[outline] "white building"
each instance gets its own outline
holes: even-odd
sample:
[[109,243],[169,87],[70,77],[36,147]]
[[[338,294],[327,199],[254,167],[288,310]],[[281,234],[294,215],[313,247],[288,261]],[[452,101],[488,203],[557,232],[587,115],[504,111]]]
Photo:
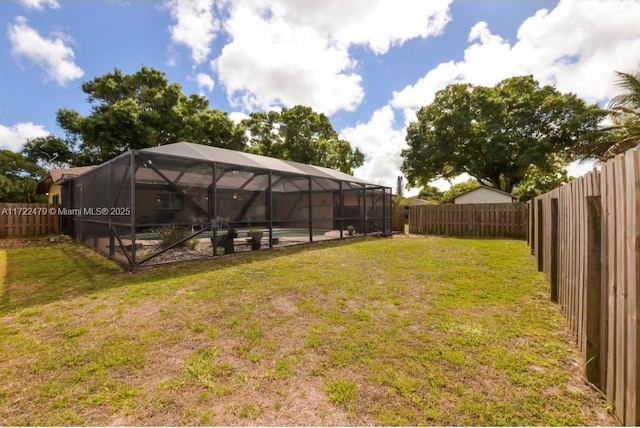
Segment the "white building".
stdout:
[[489,203],[513,203],[516,198],[511,194],[497,189],[482,185],[480,186],[468,191],[459,194],[453,198],[453,204],[466,204]]

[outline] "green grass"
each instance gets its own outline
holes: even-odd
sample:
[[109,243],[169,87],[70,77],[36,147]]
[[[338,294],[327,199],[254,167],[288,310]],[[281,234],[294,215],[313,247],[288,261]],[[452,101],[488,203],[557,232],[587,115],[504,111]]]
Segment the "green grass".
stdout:
[[354,382],[348,381],[338,380],[329,382],[324,386],[330,400],[337,406],[345,406],[356,399],[357,391],[357,386]]
[[537,270],[524,242],[511,240],[484,240],[412,237],[339,242],[253,253],[214,260],[167,265],[128,273],[89,250],[75,244],[40,245],[0,250],[0,394],[0,419],[3,425],[589,425],[613,425],[606,411],[607,404],[581,380],[581,360],[556,305],[550,303],[545,279]]

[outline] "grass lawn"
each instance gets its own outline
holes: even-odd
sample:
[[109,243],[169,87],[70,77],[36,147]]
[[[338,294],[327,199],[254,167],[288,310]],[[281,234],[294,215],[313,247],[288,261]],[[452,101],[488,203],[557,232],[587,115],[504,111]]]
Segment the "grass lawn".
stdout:
[[581,359],[557,307],[550,303],[544,276],[537,272],[525,242],[512,240],[480,240],[425,237],[398,237],[338,242],[238,255],[214,260],[167,265],[128,273],[83,246],[65,243],[0,249],[0,425],[612,425],[605,402],[581,380]]

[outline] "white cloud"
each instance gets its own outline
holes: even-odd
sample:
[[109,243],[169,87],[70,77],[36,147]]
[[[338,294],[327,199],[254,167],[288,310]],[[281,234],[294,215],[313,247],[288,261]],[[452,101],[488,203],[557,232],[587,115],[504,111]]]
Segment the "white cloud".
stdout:
[[10,150],[18,153],[27,139],[45,136],[51,134],[42,126],[28,122],[26,123],[18,123],[10,127],[0,125],[0,149]]
[[40,10],[44,10],[45,7],[49,7],[52,9],[56,9],[61,8],[57,0],[17,0],[25,7],[31,9]]
[[570,163],[567,167],[567,172],[570,177],[579,177],[591,171],[598,166],[598,162],[591,160],[585,161],[577,161]]
[[272,14],[285,18],[289,22],[312,28],[319,33],[323,34],[340,45],[346,47],[350,45],[366,45],[378,54],[386,53],[391,46],[400,45],[408,40],[419,37],[427,37],[440,34],[450,19],[449,6],[452,0],[404,0],[399,7],[397,0],[353,0],[346,2],[342,0],[325,0],[321,2],[290,0],[260,1],[256,2],[259,7],[270,7]]
[[59,85],[63,86],[70,81],[82,77],[84,74],[83,70],[74,63],[74,53],[72,49],[66,45],[68,41],[66,36],[60,34],[51,39],[44,38],[35,30],[27,25],[27,20],[23,17],[17,17],[14,24],[10,24],[8,30],[8,36],[11,42],[13,55],[19,58],[24,57],[44,69],[48,78],[56,81]]
[[375,52],[379,54],[386,53],[392,45],[402,45],[405,41],[419,37],[424,38],[440,34],[450,20],[449,9],[450,0],[428,1],[420,0],[404,1],[399,8],[397,0],[384,0],[372,5],[371,9],[360,18],[357,14],[352,15],[354,22],[350,26],[337,30],[337,38],[353,44],[362,44],[367,45]]
[[206,90],[207,92],[211,92],[214,88],[215,84],[213,78],[209,75],[205,73],[198,73],[196,76],[196,81],[200,90],[202,91]]
[[523,22],[519,29],[517,40],[513,45],[499,36],[492,33],[485,22],[479,22],[470,31],[468,40],[472,43],[465,51],[463,60],[439,65],[414,84],[394,93],[392,106],[404,110],[406,120],[414,120],[413,112],[432,101],[436,91],[452,83],[463,81],[475,84],[490,86],[505,78],[516,75],[531,74],[542,84],[554,84],[561,92],[573,92],[590,103],[604,103],[619,91],[615,86],[614,70],[625,71],[636,69],[640,57],[629,54],[640,51],[640,3],[634,0],[562,0],[553,11],[541,10]]
[[215,38],[216,34],[220,27],[220,22],[214,17],[213,10],[215,0],[170,0],[165,5],[169,10],[172,17],[176,20],[176,24],[170,27],[171,38],[174,43],[186,45],[191,51],[191,57],[196,64],[200,64],[206,61],[211,51],[211,44]]
[[230,120],[231,120],[235,123],[238,124],[243,120],[249,118],[249,115],[243,112],[239,112],[235,111],[236,112],[230,112],[228,116]]
[[421,106],[430,104],[434,100],[436,92],[450,84],[461,80],[462,75],[457,64],[452,61],[446,63],[442,63],[430,71],[422,78],[418,80],[415,84],[407,86],[403,90],[398,92],[394,91],[391,105],[395,108],[403,110],[405,119],[405,125],[417,119],[415,113]]
[[233,102],[250,111],[256,107],[267,110],[279,103],[288,106],[298,104],[310,105],[316,110],[329,114],[341,109],[352,110],[361,102],[363,95],[360,76],[351,72],[355,64],[349,57],[347,50],[329,44],[327,39],[308,27],[297,26],[283,20],[267,21],[250,8],[236,5],[233,15],[225,24],[225,28],[233,37],[233,41],[224,47],[221,56],[212,63]]
[[342,130],[340,134],[355,147],[359,148],[365,155],[365,164],[354,171],[356,176],[377,184],[382,184],[395,188],[397,176],[402,175],[399,168],[402,161],[400,154],[400,149],[406,146],[404,129],[398,129],[394,126],[395,116],[391,106],[386,106],[374,112],[369,123],[360,123],[355,126]]
[[640,2],[633,0],[614,0],[608,1],[596,0],[563,1],[551,12],[540,12],[523,23],[518,32],[519,43],[514,47],[514,54],[520,59],[532,54],[542,58],[542,65],[528,64],[534,73],[542,82],[555,83],[559,90],[566,92],[574,92],[589,102],[604,102],[620,91],[615,86],[614,70],[629,71],[637,68],[640,57],[635,53],[640,52]]
[[247,110],[258,108],[266,110],[278,105],[304,104],[329,115],[341,110],[353,111],[364,99],[362,79],[357,70],[357,63],[350,55],[349,48],[355,45],[367,46],[376,54],[385,54],[392,45],[399,45],[412,38],[433,36],[440,33],[449,20],[448,9],[451,0],[425,1],[417,0],[406,1],[400,8],[394,0],[354,0],[347,2],[340,0],[329,0],[318,2],[291,0],[245,0],[229,3],[228,16],[223,26],[230,39],[212,65],[233,104]]

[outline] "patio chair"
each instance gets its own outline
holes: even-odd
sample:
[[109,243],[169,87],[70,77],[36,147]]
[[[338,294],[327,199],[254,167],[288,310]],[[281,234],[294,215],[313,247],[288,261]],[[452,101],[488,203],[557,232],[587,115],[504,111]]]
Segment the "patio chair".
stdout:
[[229,222],[229,218],[227,217],[218,217],[215,219],[211,219],[211,225],[213,231],[213,229],[222,230],[226,230],[230,229]]

